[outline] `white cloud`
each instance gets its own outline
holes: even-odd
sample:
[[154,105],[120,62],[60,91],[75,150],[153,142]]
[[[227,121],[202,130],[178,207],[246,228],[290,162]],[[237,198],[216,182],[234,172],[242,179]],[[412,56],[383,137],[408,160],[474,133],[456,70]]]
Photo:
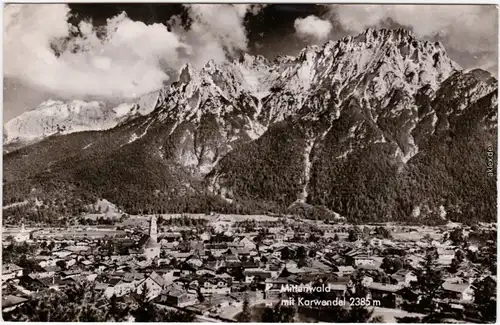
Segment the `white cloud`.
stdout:
[[317,40],[323,40],[327,38],[332,29],[332,25],[330,21],[323,20],[313,15],[311,15],[305,18],[297,18],[294,23],[297,35],[302,38],[309,38],[311,37]]
[[332,5],[331,10],[335,19],[344,29],[354,32],[358,32],[369,27],[373,27],[390,19],[403,26],[410,26],[418,37],[426,37],[438,35],[447,40],[446,43],[454,48],[473,53],[485,51],[496,51],[497,47],[498,18],[497,14],[498,10],[495,6],[467,5],[370,5],[366,4],[352,5],[343,5]]
[[[5,8],[5,24],[4,71],[5,75],[19,78],[32,85],[69,96],[88,95],[114,97],[131,97],[135,93],[144,93],[159,87],[168,77],[160,68],[160,58],[166,58],[171,66],[179,65],[176,48],[188,46],[182,43],[176,35],[170,32],[161,24],[146,25],[140,22],[133,22],[124,13],[108,20],[106,28],[107,36],[104,40],[98,39],[90,23],[80,23],[82,36],[64,42],[60,39],[70,36],[70,26],[67,22],[69,11],[67,6],[58,4],[38,5],[10,5]],[[55,41],[62,54],[58,58],[50,47]],[[83,51],[69,51],[76,47],[84,49]]]
[[[246,5],[189,5],[188,10],[193,22],[191,28],[186,32],[178,23],[170,32],[164,24],[147,25],[142,22],[131,20],[123,13],[108,20],[106,26],[102,27],[105,31],[106,39],[99,39],[95,29],[91,22],[80,22],[79,28],[82,36],[70,38],[70,33],[75,27],[68,23],[70,11],[66,4],[11,4],[4,8],[4,76],[19,79],[35,88],[42,89],[67,97],[78,97],[131,98],[159,88],[169,77],[165,71],[169,69],[177,70],[187,61],[192,61],[198,66],[205,64],[208,60],[213,59],[219,62],[225,60],[227,55],[247,48],[247,39],[243,21],[246,12],[257,13],[260,7]],[[54,47],[60,51],[59,56],[53,52]]]
[[238,5],[216,4],[209,5],[199,4],[185,5],[193,21],[190,30],[186,33],[186,38],[190,44],[194,44],[203,51],[203,55],[194,55],[192,62],[195,67],[199,67],[205,64],[210,58],[217,62],[223,62],[226,58],[226,54],[233,55],[239,51],[246,51],[248,42],[245,29],[243,25],[243,21],[247,11],[251,9],[251,5]]

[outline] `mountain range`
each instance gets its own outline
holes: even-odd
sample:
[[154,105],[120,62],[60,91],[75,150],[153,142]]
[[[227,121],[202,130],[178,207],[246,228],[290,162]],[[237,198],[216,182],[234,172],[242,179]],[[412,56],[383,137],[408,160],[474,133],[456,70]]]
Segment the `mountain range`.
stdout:
[[[263,57],[244,54],[236,60],[220,64],[210,61],[199,71],[187,64],[181,69],[177,81],[136,101],[109,108],[100,102],[48,101],[8,122],[4,127],[4,205],[25,201],[30,217],[39,220],[84,212],[88,205],[104,198],[129,213],[202,212],[214,211],[238,213],[293,213],[311,217],[334,218],[340,215],[354,221],[437,220],[496,220],[496,177],[487,176],[488,160],[491,154],[496,164],[497,130],[497,79],[481,69],[464,70],[449,58],[442,44],[419,39],[408,30],[368,30],[361,34],[305,48],[296,57],[282,56],[270,61]],[[11,212],[12,219],[24,212]]]

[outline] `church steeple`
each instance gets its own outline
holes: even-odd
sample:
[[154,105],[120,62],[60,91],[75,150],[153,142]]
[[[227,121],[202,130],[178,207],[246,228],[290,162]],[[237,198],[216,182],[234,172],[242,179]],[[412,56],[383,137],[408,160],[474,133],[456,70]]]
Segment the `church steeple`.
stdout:
[[161,246],[158,242],[157,217],[153,215],[150,220],[149,237],[144,247],[144,254],[148,261],[149,260],[153,260],[154,258],[159,256],[161,251]]
[[156,244],[157,240],[157,223],[156,216],[153,215],[151,218],[150,223],[150,227],[149,232],[150,240],[154,241]]

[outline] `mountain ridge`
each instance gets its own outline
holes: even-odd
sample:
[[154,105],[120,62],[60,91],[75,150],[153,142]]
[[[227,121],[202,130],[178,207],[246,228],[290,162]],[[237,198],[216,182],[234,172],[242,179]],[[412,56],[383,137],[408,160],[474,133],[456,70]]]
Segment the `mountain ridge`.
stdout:
[[[451,60],[440,43],[420,40],[406,30],[368,30],[360,34],[306,48],[296,57],[280,57],[271,62],[260,56],[243,55],[237,59],[220,65],[210,61],[198,72],[188,64],[182,67],[177,81],[159,91],[155,106],[148,114],[137,116],[108,130],[53,136],[4,156],[8,183],[19,181],[39,185],[50,176],[106,199],[131,212],[221,209],[225,211],[247,212],[262,211],[286,212],[294,203],[325,207],[334,213],[356,220],[370,219],[381,220],[408,219],[417,208],[431,216],[444,209],[463,218],[465,209],[477,209],[471,199],[448,189],[471,181],[487,193],[482,199],[472,194],[486,219],[491,219],[494,208],[491,196],[496,193],[493,180],[480,176],[480,151],[496,141],[496,102],[497,80],[482,70],[464,70]],[[457,152],[474,159],[459,168],[468,172],[471,179],[456,175],[448,166],[460,163]],[[45,155],[52,147],[66,153],[56,158]],[[8,197],[20,196],[25,190],[7,190]],[[437,159],[430,153],[453,158],[449,161]],[[433,175],[438,185],[428,182],[429,175]],[[119,184],[126,189],[124,195],[114,184]],[[191,197],[191,205],[180,196]],[[470,139],[476,139],[476,146],[471,146]],[[74,154],[77,147],[82,154]]]
[[[433,61],[435,55],[440,55],[440,50],[444,50],[443,46],[437,42],[433,45],[429,42],[425,42],[422,48],[413,49],[409,44],[416,40],[415,35],[405,29],[391,30],[382,29],[382,30],[367,29],[366,31],[354,37],[350,36],[345,37],[337,41],[328,41],[322,46],[310,46],[301,51],[297,57],[286,57],[280,61],[279,57],[274,60],[274,64],[261,56],[251,56],[247,54],[243,54],[239,60],[233,60],[231,68],[233,75],[240,75],[240,84],[241,88],[249,88],[246,90],[254,90],[252,94],[260,94],[256,97],[264,96],[273,88],[283,86],[276,80],[283,67],[283,63],[285,63],[285,67],[292,62],[307,61],[311,55],[316,55],[321,51],[325,57],[328,53],[337,56],[341,52],[348,50],[353,51],[352,46],[349,50],[349,45],[357,44],[358,50],[367,50],[361,45],[366,44],[368,48],[376,47],[377,43],[382,43],[381,48],[390,51],[396,51],[389,46],[395,41],[405,40],[403,44],[397,49],[402,53],[406,53],[407,56],[412,56],[412,61],[420,55],[425,55],[425,50],[436,48],[439,50],[433,52]],[[107,122],[108,115],[116,109],[124,108],[128,106],[131,112],[126,112],[133,117],[135,115],[133,111],[134,104],[143,108],[145,100],[152,95],[155,96],[164,92],[172,86],[169,86],[145,95],[141,97],[134,103],[123,103],[106,111],[103,102],[87,102],[74,100],[64,105],[63,101],[54,101],[50,100],[43,103],[33,110],[27,112],[7,123],[4,127],[4,143],[7,144],[16,140],[37,140],[57,133],[64,134],[83,131],[104,130],[108,129],[120,124],[119,115],[114,120],[112,115]],[[10,130],[22,128],[22,126],[18,126],[16,122],[37,112],[45,110],[50,107],[47,103],[53,103],[63,107],[56,107],[57,110],[66,109],[78,115],[80,108],[85,110],[85,105],[91,106],[97,106],[100,110],[94,113],[102,112],[105,121],[104,125],[95,124],[84,128],[72,127],[71,122],[75,120],[76,123],[80,122],[76,116],[65,123],[64,119],[60,121],[51,122],[48,126],[49,130],[44,130],[33,135],[28,133],[24,135],[22,131],[17,133]],[[301,75],[307,74],[307,66],[299,66],[293,73],[296,77],[289,88],[295,86],[299,87],[298,91],[303,91],[304,84],[301,85]],[[212,73],[220,71],[214,62],[210,61],[201,69],[200,73],[213,71]],[[140,115],[146,115],[159,106],[157,99],[154,104],[148,103],[147,109],[143,109]],[[448,65],[453,69],[461,69],[458,65],[445,56],[444,60],[435,62],[445,61],[444,66]],[[188,63],[181,68],[178,82],[182,82],[184,77],[183,72],[187,66],[192,74],[194,70]],[[249,65],[261,71],[261,79],[255,77],[250,70]],[[249,81],[245,79],[245,67],[251,78],[259,79],[252,81],[253,85],[249,85]],[[70,106],[74,103],[79,103],[78,108],[78,112]],[[332,71],[322,66],[323,74],[327,74]],[[334,81],[340,77],[335,73],[333,80],[327,80],[330,82]],[[268,87],[262,86],[263,79],[267,81]],[[359,64],[363,67],[358,70],[368,70],[368,67]],[[33,132],[34,125],[29,124],[30,129],[29,132]],[[56,112],[50,111],[49,115],[57,115]],[[36,116],[39,120],[43,121],[43,116]],[[347,75],[356,76],[356,73],[351,72]],[[255,88],[255,83],[260,90],[252,89]],[[261,70],[268,70],[267,75]],[[93,121],[83,121],[84,124]],[[64,132],[58,132],[61,127]],[[414,71],[408,71],[409,75]],[[362,58],[359,61],[367,60]],[[423,75],[418,77],[426,78]],[[449,74],[449,70],[444,72]],[[307,82],[302,79],[302,83]],[[90,115],[95,112],[90,111]],[[385,64],[382,60],[380,63]]]

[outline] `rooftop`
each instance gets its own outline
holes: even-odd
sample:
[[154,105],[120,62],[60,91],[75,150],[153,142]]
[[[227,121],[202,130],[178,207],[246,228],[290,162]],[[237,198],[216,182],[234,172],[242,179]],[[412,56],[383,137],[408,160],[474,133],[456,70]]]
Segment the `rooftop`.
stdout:
[[470,286],[470,284],[466,283],[460,283],[448,282],[444,282],[442,285],[442,286],[445,290],[460,293],[462,293],[467,290]]
[[8,295],[2,299],[2,308],[6,308],[21,304],[22,303],[23,303],[29,300],[28,299],[17,296],[12,295]]
[[368,288],[372,290],[382,291],[394,293],[400,290],[400,287],[395,285],[390,284],[386,284],[382,283],[372,282],[372,283],[368,285]]

